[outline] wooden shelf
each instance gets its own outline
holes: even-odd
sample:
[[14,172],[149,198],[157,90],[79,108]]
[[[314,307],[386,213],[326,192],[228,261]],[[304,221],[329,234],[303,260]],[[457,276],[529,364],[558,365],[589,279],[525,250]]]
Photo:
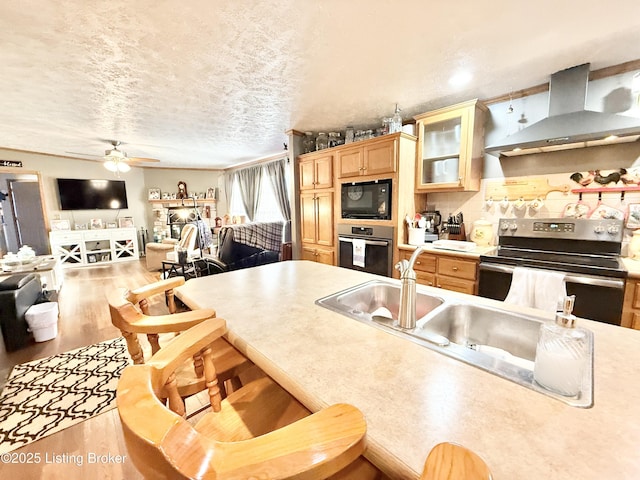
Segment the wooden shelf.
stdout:
[[633,191],[640,191],[640,186],[636,185],[636,186],[610,187],[583,188],[572,189],[570,193],[575,193],[579,194],[586,193],[617,193]]

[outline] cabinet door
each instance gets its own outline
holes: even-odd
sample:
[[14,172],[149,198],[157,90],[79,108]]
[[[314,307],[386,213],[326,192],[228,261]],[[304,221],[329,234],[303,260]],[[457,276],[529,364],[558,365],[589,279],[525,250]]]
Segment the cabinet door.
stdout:
[[342,178],[362,175],[364,158],[363,160],[364,149],[361,147],[345,150],[338,153],[338,159],[339,177]]
[[316,243],[320,245],[333,246],[333,196],[333,192],[316,192],[316,207],[317,215],[316,219],[317,225],[317,230]]
[[438,274],[463,279],[472,280],[476,280],[477,262],[473,261],[457,259],[448,257],[441,256],[439,259],[438,270]]
[[321,157],[315,160],[315,188],[331,188],[333,185],[333,155]]
[[396,171],[396,154],[395,156],[397,140],[393,140],[366,146],[364,148],[364,163],[365,169],[364,173],[367,175],[372,175],[388,173],[392,173]]
[[452,277],[442,276],[444,275],[437,275],[437,287],[462,293],[473,295],[475,294],[475,282]]
[[[417,177],[418,187],[433,186],[437,184],[451,185],[455,187],[459,185],[461,180],[461,162],[465,162],[465,157],[460,155],[464,151],[462,146],[463,122],[465,118],[465,111],[452,111],[419,122],[418,127],[421,140],[419,147],[418,167]],[[465,123],[464,128],[465,135],[467,130]]]
[[312,261],[316,262],[316,252],[315,248],[310,247],[306,246],[302,246],[301,253],[301,259],[304,260]]
[[300,190],[306,190],[315,188],[315,163],[313,159],[307,159],[299,163],[300,186]]
[[473,100],[423,114],[415,117],[418,136],[416,174],[416,189],[420,191],[475,191],[479,190],[482,166],[484,139],[484,118],[487,108],[479,101]]
[[316,195],[313,193],[301,194],[300,200],[301,212],[301,242],[316,243]]
[[335,255],[333,250],[321,249],[317,249],[316,254],[316,262],[331,265],[335,265],[335,261],[334,259]]

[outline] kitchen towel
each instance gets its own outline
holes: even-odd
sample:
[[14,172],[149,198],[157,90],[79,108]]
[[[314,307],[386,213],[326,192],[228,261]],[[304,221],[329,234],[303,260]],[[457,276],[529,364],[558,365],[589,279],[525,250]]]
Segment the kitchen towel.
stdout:
[[362,239],[357,239],[353,238],[352,241],[353,249],[352,260],[352,264],[361,268],[365,268],[366,241]]
[[556,312],[566,296],[566,287],[563,273],[520,267],[515,267],[512,277],[511,287],[505,299],[505,303],[536,308],[550,312]]

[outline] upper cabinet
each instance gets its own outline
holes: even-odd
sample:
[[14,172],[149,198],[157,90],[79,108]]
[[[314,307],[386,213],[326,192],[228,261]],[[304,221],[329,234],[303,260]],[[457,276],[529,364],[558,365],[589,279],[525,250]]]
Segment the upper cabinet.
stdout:
[[300,184],[300,190],[307,190],[329,188],[333,187],[333,155],[321,151],[313,154],[306,155],[299,160]]
[[418,139],[416,165],[416,191],[479,191],[484,153],[484,124],[487,108],[477,99],[415,116]]
[[344,147],[337,151],[337,163],[339,171],[338,177],[343,178],[394,173],[397,169],[397,149],[398,135],[393,134],[379,137],[374,140],[369,140],[358,145],[359,142],[352,146]]

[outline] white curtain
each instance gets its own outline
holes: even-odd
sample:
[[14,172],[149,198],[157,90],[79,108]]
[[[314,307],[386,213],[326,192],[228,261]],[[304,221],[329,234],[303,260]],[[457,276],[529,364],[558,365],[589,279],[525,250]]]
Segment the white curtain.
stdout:
[[263,168],[260,164],[259,166],[249,167],[236,171],[234,175],[239,185],[243,204],[248,217],[250,221],[254,221],[258,207],[258,205],[260,198],[260,186]]

